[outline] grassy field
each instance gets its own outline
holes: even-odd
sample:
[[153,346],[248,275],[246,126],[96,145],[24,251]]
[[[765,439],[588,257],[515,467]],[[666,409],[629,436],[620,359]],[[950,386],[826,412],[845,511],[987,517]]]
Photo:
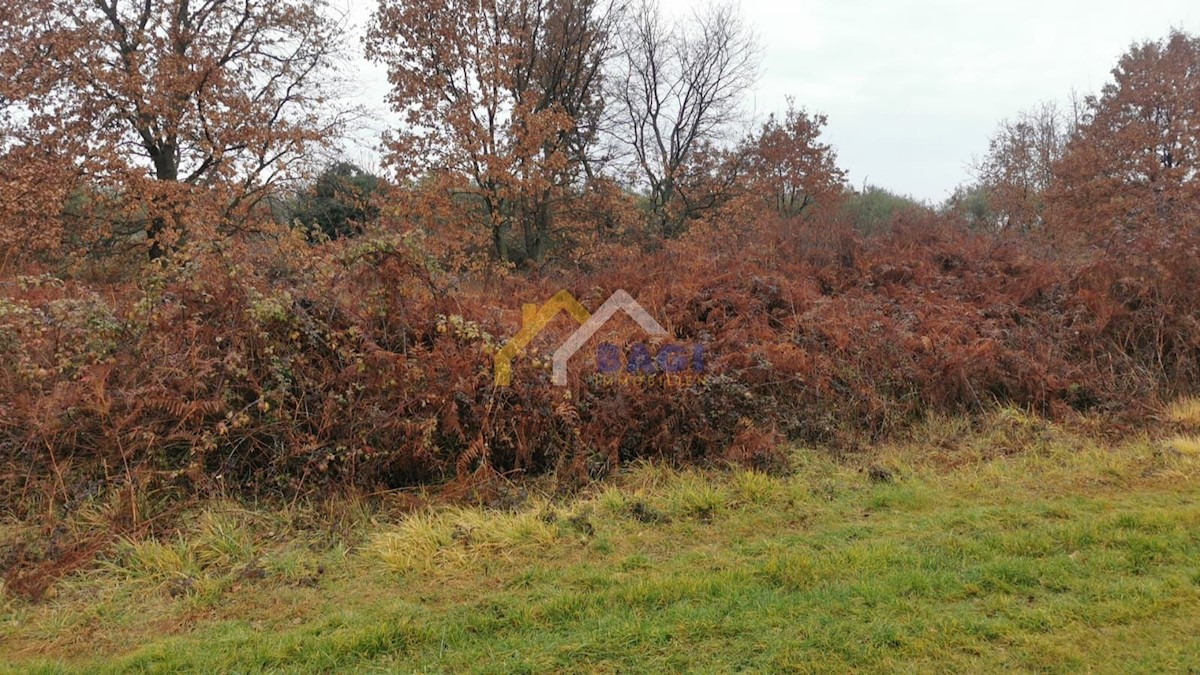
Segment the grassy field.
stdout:
[[[794,471],[779,477],[744,471],[692,472],[642,464],[570,501],[530,498],[516,510],[422,509],[405,516],[348,502],[273,511],[217,502],[195,512],[177,539],[125,543],[94,568],[58,583],[51,598],[34,605],[10,597],[0,609],[0,656],[12,671],[431,671],[438,672],[795,671],[896,670],[919,671],[1194,671],[1200,668],[1200,445],[1192,438],[1098,443],[1015,412],[1001,412],[978,430],[956,420],[933,420],[918,441],[881,447],[860,458],[839,462],[796,448]],[[20,525],[10,525],[4,536],[21,536]]]

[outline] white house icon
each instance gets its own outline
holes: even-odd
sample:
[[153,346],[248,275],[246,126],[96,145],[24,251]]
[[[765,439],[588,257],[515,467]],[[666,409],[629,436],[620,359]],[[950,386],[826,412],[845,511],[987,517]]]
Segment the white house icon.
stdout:
[[623,311],[629,316],[647,333],[653,336],[668,336],[667,331],[624,290],[618,290],[553,353],[552,360],[552,384],[559,386],[567,386],[567,364],[570,359],[607,321],[619,311]]

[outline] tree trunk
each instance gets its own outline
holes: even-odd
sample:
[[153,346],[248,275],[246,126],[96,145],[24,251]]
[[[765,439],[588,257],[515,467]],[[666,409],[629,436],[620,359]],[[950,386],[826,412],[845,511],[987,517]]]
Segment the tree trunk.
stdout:
[[150,242],[148,256],[151,261],[157,260],[165,256],[166,252],[165,248],[159,240],[159,238],[166,228],[166,219],[161,216],[155,216],[147,230],[147,236]]
[[[177,183],[179,170],[174,148],[170,146],[156,148],[149,148],[155,169],[155,177],[157,181],[172,184]],[[156,212],[162,205],[161,197],[156,199],[155,214],[146,232],[150,244],[148,256],[151,261],[157,260],[165,256],[167,252],[166,248],[159,239],[167,228],[167,217]]]

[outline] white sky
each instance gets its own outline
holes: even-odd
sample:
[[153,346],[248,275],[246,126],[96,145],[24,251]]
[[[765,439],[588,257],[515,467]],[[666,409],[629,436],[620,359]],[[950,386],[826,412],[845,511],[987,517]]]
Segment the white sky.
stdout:
[[[1195,0],[1144,0],[1137,2],[1106,0],[1007,0],[1003,3],[954,0],[803,0],[796,2],[742,0],[742,14],[759,35],[764,49],[761,78],[747,102],[748,111],[759,117],[784,108],[786,95],[795,96],[797,104],[828,115],[827,139],[838,149],[840,166],[848,170],[853,184],[870,183],[938,203],[969,178],[968,163],[986,149],[987,139],[999,120],[1045,100],[1064,101],[1073,89],[1085,95],[1101,88],[1118,58],[1134,41],[1165,36],[1172,27],[1200,32],[1200,3]],[[351,68],[362,103],[380,114],[375,133],[396,123],[382,102],[387,87],[384,69],[358,58]],[[335,6],[347,7],[360,32],[375,3],[365,0],[331,0]],[[661,0],[668,12],[688,12],[686,0]],[[355,34],[350,45],[362,44]]]

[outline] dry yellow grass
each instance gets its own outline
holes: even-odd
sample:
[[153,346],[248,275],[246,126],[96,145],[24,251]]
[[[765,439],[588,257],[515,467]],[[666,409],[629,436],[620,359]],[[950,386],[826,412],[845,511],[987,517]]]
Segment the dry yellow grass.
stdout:
[[436,511],[426,511],[410,515],[394,529],[373,536],[368,548],[375,556],[396,571],[456,571],[482,557],[498,557],[515,551],[546,546],[556,541],[562,534],[558,524],[559,514],[547,504],[524,511],[509,512],[459,508]]
[[1167,447],[1182,455],[1189,457],[1200,457],[1200,437],[1196,436],[1177,436],[1167,441]]
[[[301,512],[252,511],[216,503],[191,515],[181,533],[160,541],[129,542],[113,555],[112,566],[65,579],[55,600],[36,606],[0,596],[0,659],[34,670],[242,672],[287,671],[515,672],[844,671],[1179,671],[1200,662],[1200,575],[1196,571],[1200,509],[1193,496],[1200,473],[1200,436],[1187,431],[1171,441],[1143,437],[1112,446],[1009,410],[977,430],[951,420],[928,438],[914,438],[847,461],[796,448],[790,475],[686,470],[642,463],[577,498],[556,502],[533,499],[514,512],[462,507],[429,508],[399,515],[357,506],[345,508],[348,537],[337,544],[325,539],[329,522]],[[872,481],[868,467],[887,466],[894,480]]]
[[1200,397],[1185,397],[1176,401],[1166,408],[1164,417],[1167,422],[1180,426],[1192,431],[1200,432]]

